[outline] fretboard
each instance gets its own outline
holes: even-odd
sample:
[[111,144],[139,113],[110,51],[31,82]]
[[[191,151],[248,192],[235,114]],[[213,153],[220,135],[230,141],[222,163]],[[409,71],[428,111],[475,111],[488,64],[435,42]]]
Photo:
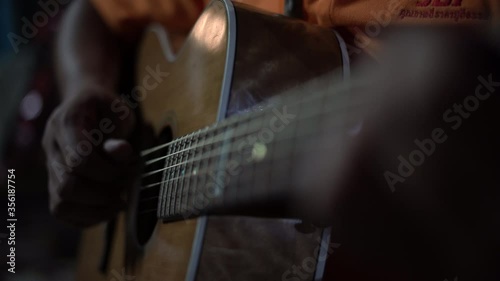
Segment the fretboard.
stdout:
[[[325,137],[338,142],[345,141],[345,135],[359,124],[362,112],[366,112],[366,101],[355,98],[346,87],[333,87],[316,81],[312,88],[310,84],[293,90],[286,94],[272,99],[255,110],[229,118],[213,126],[208,127],[143,153],[150,156],[155,151],[163,151],[162,156],[146,161],[146,166],[161,163],[163,168],[144,174],[143,178],[148,178],[161,173],[161,181],[144,185],[142,189],[159,189],[157,208],[158,217],[167,220],[183,219],[213,212],[221,213],[236,209],[240,206],[257,206],[289,197],[292,191],[301,187],[294,186],[296,176],[301,174],[297,164],[308,153],[320,153],[321,148],[314,144],[316,140]],[[319,91],[304,91],[306,87],[323,90]]]

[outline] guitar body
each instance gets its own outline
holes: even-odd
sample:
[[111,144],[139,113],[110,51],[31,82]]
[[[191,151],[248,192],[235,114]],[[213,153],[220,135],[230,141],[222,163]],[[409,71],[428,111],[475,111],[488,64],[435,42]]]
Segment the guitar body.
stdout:
[[[249,109],[284,90],[323,75],[338,75],[346,70],[339,39],[333,31],[309,25],[300,21],[255,11],[246,6],[232,4],[226,1],[216,0],[208,6],[187,38],[183,47],[175,58],[169,48],[168,37],[162,28],[156,27],[146,33],[139,52],[136,69],[136,84],[141,92],[141,106],[144,122],[152,127],[156,135],[162,135],[167,129],[175,139]],[[138,228],[142,225],[137,219],[136,208],[132,206],[127,212],[119,215],[110,237],[106,238],[106,223],[87,230],[83,234],[77,273],[77,281],[139,280],[143,281],[218,280],[313,280],[320,277],[324,260],[317,257],[328,250],[327,231],[319,228],[302,229],[298,220],[239,216],[205,216],[173,222],[156,220],[144,239],[137,239]],[[158,68],[166,75],[160,77],[151,73]],[[133,206],[138,201],[132,199]]]

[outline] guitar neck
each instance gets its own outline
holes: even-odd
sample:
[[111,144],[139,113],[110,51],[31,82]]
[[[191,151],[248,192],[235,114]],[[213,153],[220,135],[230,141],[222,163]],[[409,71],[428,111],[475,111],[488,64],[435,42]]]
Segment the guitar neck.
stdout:
[[[279,202],[285,203],[297,189],[304,189],[304,186],[294,186],[300,173],[298,162],[310,153],[321,152],[315,142],[326,137],[333,141],[345,141],[346,133],[360,121],[360,101],[347,94],[347,89],[333,89],[331,83],[326,87],[321,83],[315,82],[318,86],[313,88],[322,90],[305,95],[304,86],[272,100],[254,111],[229,118],[218,124],[198,131],[169,143],[167,155],[146,162],[146,166],[156,161],[164,161],[163,173],[159,194],[157,214],[159,218],[170,220],[190,217],[208,213],[219,213],[228,214],[237,209],[241,210],[243,206],[248,213],[258,212],[260,207]],[[144,188],[153,187],[154,183]]]

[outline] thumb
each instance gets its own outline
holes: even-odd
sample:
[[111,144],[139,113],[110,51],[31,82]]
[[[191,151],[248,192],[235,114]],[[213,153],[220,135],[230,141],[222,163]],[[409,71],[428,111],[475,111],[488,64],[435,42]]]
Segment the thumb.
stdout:
[[131,145],[128,141],[121,139],[107,139],[103,145],[103,150],[112,160],[118,164],[122,165],[126,165],[131,164],[134,160],[134,154],[133,149]]

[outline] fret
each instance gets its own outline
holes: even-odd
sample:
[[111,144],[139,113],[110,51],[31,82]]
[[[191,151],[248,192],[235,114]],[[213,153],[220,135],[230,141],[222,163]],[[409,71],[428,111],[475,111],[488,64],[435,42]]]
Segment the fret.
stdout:
[[214,159],[218,153],[216,149],[219,148],[218,144],[213,142],[218,133],[216,132],[219,130],[214,130],[209,133],[208,143],[207,150],[207,157],[203,160],[205,164],[204,179],[203,184],[198,192],[203,195],[204,202],[203,209],[209,208],[213,204],[213,200],[212,195],[209,191],[209,186],[213,186],[217,184],[216,181],[218,171],[216,165],[218,160]]
[[274,186],[274,184],[271,180],[273,175],[275,166],[281,166],[285,164],[279,162],[275,165],[275,160],[274,155],[277,142],[280,136],[287,128],[291,124],[283,124],[283,128],[279,128],[275,126],[277,124],[271,124],[271,120],[275,119],[275,115],[271,110],[266,117],[265,124],[272,130],[273,134],[273,138],[266,146],[266,156],[260,164],[263,168],[261,168],[265,170],[257,176],[259,181],[258,188],[262,191],[264,199],[269,200],[271,197]]
[[189,212],[196,214],[195,206],[197,198],[196,197],[197,187],[199,183],[199,179],[201,167],[201,159],[203,152],[203,145],[206,139],[206,133],[207,129],[201,131],[196,137],[197,148],[195,150],[193,154],[193,168],[190,174],[193,180],[189,187],[188,192],[188,198],[189,198],[187,206],[186,214],[189,215]]
[[[233,141],[233,146],[232,144],[233,149],[232,154],[229,158],[229,162],[233,162],[237,165],[235,169],[238,173],[237,177],[231,181],[227,187],[225,193],[227,198],[226,202],[232,202],[233,205],[236,205],[238,202],[238,191],[239,183],[241,179],[241,175],[243,167],[243,157],[242,155],[246,145],[246,141],[239,137]],[[246,133],[248,125],[248,122],[242,122],[238,127],[235,132],[236,136],[240,136]]]
[[[164,172],[164,181],[162,189],[162,195],[160,199],[160,200],[162,207],[162,216],[168,216],[169,214],[168,210],[169,208],[168,203],[171,196],[170,180],[171,178],[171,169],[169,169],[173,162],[173,157],[168,157],[166,161],[165,162],[166,169]],[[171,155],[173,152],[173,145],[171,145],[168,149],[168,154],[166,155]]]
[[[236,121],[232,123],[232,127],[234,132],[234,137],[241,136],[246,132],[246,127],[248,123],[248,121],[245,115],[239,115],[234,117],[233,117]],[[233,145],[236,141],[237,143],[237,140],[238,139],[234,138],[232,140]]]
[[174,145],[172,150],[175,155],[171,156],[172,162],[171,160],[170,174],[170,178],[168,183],[169,189],[169,196],[167,199],[168,208],[167,211],[169,215],[173,215],[173,206],[175,202],[176,182],[178,178],[178,173],[177,173],[179,168],[178,163],[179,165],[178,153],[179,151],[180,141],[176,141]]
[[[176,192],[176,198],[175,209],[174,213],[176,214],[180,214],[182,196],[184,192],[184,178],[186,174],[187,161],[189,160],[189,151],[190,150],[182,152],[180,156],[179,154],[180,163],[184,163],[179,167],[179,178],[177,181],[178,186],[178,190]],[[187,136],[182,142],[181,150],[186,150],[189,146],[188,140],[189,136]]]
[[[183,193],[182,198],[180,213],[183,214],[188,211],[188,204],[190,196],[189,195],[191,187],[191,179],[194,169],[195,163],[188,163],[185,172]],[[189,147],[196,147],[198,144],[199,137],[195,134],[190,134],[188,141]],[[194,149],[188,152],[187,161],[194,161],[196,154],[196,150]]]
[[[241,171],[243,164],[243,157],[244,151],[248,145],[246,137],[237,137],[231,140],[230,152],[228,156],[228,161],[229,165],[235,165],[235,167],[230,167],[230,169],[235,171],[238,174],[232,175],[231,180],[226,188],[224,194],[226,201],[232,202],[233,205],[237,203],[238,195],[238,182],[241,175]],[[240,118],[243,116],[239,116],[239,122],[234,123],[234,136],[241,136],[245,135],[248,129],[248,118]]]
[[171,186],[172,184],[172,195],[170,199],[169,210],[169,211],[171,215],[175,215],[175,208],[177,200],[177,194],[179,186],[178,181],[179,183],[179,178],[181,174],[182,160],[182,154],[183,138],[180,138],[175,145],[175,150],[174,161],[173,165],[176,167],[173,167],[173,176]]
[[171,158],[173,158],[173,162],[172,165],[175,166],[171,168],[172,172],[171,183],[170,181],[171,191],[171,195],[169,199],[168,198],[169,204],[169,210],[168,210],[170,215],[174,215],[175,213],[175,208],[176,196],[178,185],[178,178],[180,173],[180,169],[179,164],[181,163],[180,158],[179,151],[181,150],[182,144],[182,139],[180,139],[175,143],[174,147],[174,151],[175,155]]
[[172,181],[172,195],[170,207],[170,211],[172,215],[175,215],[175,210],[178,199],[179,181],[181,177],[182,169],[182,157],[183,153],[181,152],[183,148],[183,139],[182,139],[176,144],[177,153],[175,156],[175,161],[174,166],[175,164],[174,173],[174,177]]
[[229,179],[226,174],[227,168],[227,156],[230,145],[233,132],[231,127],[226,128],[220,133],[221,137],[221,141],[216,144],[213,150],[212,157],[212,167],[210,170],[210,178],[209,182],[210,188],[207,184],[205,193],[206,193],[209,200],[209,206],[210,208],[223,206],[224,188],[225,190],[226,183]]
[[217,145],[219,143],[225,142],[226,140],[226,133],[230,126],[224,126],[222,127],[216,127],[218,128],[214,130],[214,137],[212,141],[214,145]]
[[262,118],[263,112],[258,112],[255,116],[255,117],[248,121],[247,127],[246,136],[250,136],[257,137],[257,135],[262,128]]
[[215,136],[217,136],[217,130],[213,130],[209,135],[209,141],[210,145],[208,145],[207,150],[207,156],[205,160],[206,166],[204,178],[204,184],[199,192],[203,193],[204,203],[204,210],[211,205],[212,201],[208,192],[208,185],[214,183],[214,179],[210,176],[215,172],[215,162],[213,158],[215,153],[214,150],[217,144],[214,143]]
[[214,191],[212,203],[213,207],[223,207],[227,199],[225,198],[226,190],[227,186],[230,181],[234,180],[229,173],[229,160],[231,152],[233,140],[234,132],[234,127],[229,127],[224,130],[223,136],[223,140],[220,144],[218,151],[217,149],[216,163],[214,173],[215,177],[213,180],[215,181],[214,186]]
[[224,158],[225,163],[225,176],[228,177],[225,184],[222,196],[222,206],[230,206],[235,204],[237,192],[235,182],[237,182],[240,176],[241,172],[241,160],[238,158],[240,154],[238,146],[245,140],[237,137],[244,134],[246,128],[247,122],[244,122],[244,118],[236,118],[238,121],[233,123],[231,129],[231,135],[227,144],[226,154]]
[[271,129],[271,121],[274,114],[272,111],[268,111],[262,118],[262,130],[258,133],[259,139],[258,144],[254,146],[252,153],[255,154],[251,163],[253,174],[250,185],[252,195],[247,199],[254,200],[268,200],[269,190],[271,184],[269,180],[273,166],[273,160],[270,156],[273,142],[274,143],[278,133]]
[[260,128],[255,135],[258,138],[256,143],[254,143],[252,150],[252,156],[249,164],[251,168],[250,180],[247,184],[247,188],[249,188],[250,197],[246,200],[252,200],[264,199],[267,194],[266,190],[267,184],[262,176],[270,172],[267,170],[273,167],[269,165],[270,160],[268,152],[271,143],[272,143],[276,135],[271,129],[271,120],[274,115],[274,111],[267,110],[261,117],[259,121],[260,123]]
[[205,196],[201,192],[206,182],[207,178],[206,171],[209,168],[207,163],[209,160],[204,156],[209,153],[210,153],[211,141],[210,135],[212,134],[212,131],[207,128],[202,134],[201,137],[202,138],[200,147],[199,148],[199,155],[197,163],[196,173],[195,177],[196,183],[193,187],[192,202],[191,210],[194,215],[199,215],[205,206]]
[[254,180],[254,157],[253,152],[255,148],[264,145],[260,139],[259,141],[259,134],[264,127],[265,117],[263,116],[264,112],[259,112],[259,117],[254,119],[247,124],[246,132],[245,145],[241,152],[240,162],[242,170],[237,182],[237,193],[236,197],[238,202],[245,203],[253,198],[254,189],[252,184]]

